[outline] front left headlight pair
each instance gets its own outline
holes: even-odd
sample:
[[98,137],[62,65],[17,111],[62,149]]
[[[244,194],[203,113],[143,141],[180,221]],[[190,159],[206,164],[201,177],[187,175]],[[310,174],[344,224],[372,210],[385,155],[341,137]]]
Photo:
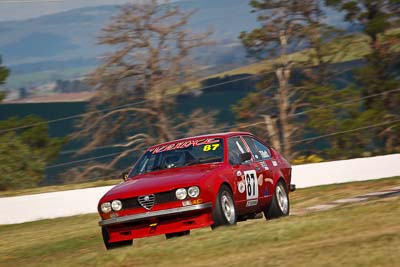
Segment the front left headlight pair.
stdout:
[[106,202],[102,204],[101,205],[100,207],[102,212],[104,213],[108,213],[112,211],[112,210],[117,211],[121,210],[122,208],[122,202],[119,200],[115,200],[110,203],[111,202]]
[[187,189],[185,188],[180,188],[176,190],[175,194],[177,199],[179,200],[183,200],[188,196],[192,198],[195,198],[199,196],[200,192],[200,188],[197,186],[192,186]]

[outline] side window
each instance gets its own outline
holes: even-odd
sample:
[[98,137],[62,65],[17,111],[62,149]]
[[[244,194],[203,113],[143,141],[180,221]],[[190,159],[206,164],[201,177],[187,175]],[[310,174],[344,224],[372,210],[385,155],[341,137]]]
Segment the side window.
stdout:
[[271,154],[269,149],[264,145],[258,141],[253,138],[246,136],[244,138],[250,149],[256,161],[261,160],[263,160],[271,158]]
[[245,146],[241,139],[238,137],[233,137],[228,139],[228,158],[230,163],[233,164],[239,164],[240,162],[240,154],[242,154],[246,152]]
[[263,144],[257,140],[253,139],[255,145],[258,151],[261,155],[262,159],[269,159],[273,156],[271,156],[271,152],[268,147],[267,147]]

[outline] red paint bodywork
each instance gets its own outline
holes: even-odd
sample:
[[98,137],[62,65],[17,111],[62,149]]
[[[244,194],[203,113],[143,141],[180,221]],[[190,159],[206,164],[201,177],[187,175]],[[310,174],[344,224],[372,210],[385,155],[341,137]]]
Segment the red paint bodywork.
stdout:
[[[241,132],[230,132],[183,139],[151,147],[147,151],[151,151],[158,147],[188,140],[195,140],[207,138],[222,138],[224,143],[224,161],[217,163],[209,163],[161,170],[145,173],[131,178],[113,188],[100,199],[98,206],[99,213],[102,219],[99,224],[115,217],[122,219],[126,216],[141,214],[145,215],[154,212],[183,207],[182,199],[154,205],[150,211],[140,206],[132,209],[124,209],[118,212],[102,213],[100,207],[101,203],[132,198],[145,195],[171,191],[180,188],[187,188],[191,186],[199,186],[201,194],[195,199],[188,198],[194,205],[199,204],[210,203],[210,207],[192,211],[164,216],[157,216],[133,222],[118,223],[102,226],[107,228],[110,238],[109,242],[115,242],[154,235],[179,232],[201,227],[213,225],[212,212],[219,189],[222,184],[226,184],[232,190],[237,216],[243,216],[263,211],[272,200],[274,190],[279,179],[283,179],[287,187],[287,192],[290,192],[291,172],[291,167],[287,160],[272,148],[268,146],[272,155],[271,159],[256,161],[252,158],[251,162],[238,165],[231,165],[228,160],[228,148],[227,139],[231,137],[244,136],[250,136],[263,143],[260,139],[249,133]],[[247,202],[245,194],[238,191],[238,184],[243,178],[237,175],[238,171],[242,172],[256,169],[257,177],[261,177],[262,183],[258,185],[258,202],[256,206],[246,207]]]

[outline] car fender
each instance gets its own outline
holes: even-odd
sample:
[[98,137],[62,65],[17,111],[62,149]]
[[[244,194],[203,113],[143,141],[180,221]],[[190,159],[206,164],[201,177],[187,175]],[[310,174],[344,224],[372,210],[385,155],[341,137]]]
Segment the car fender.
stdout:
[[281,170],[279,169],[278,171],[274,172],[273,177],[273,181],[274,187],[275,189],[276,183],[277,185],[279,179],[282,178],[285,182],[286,183],[287,183]]
[[212,202],[213,207],[214,207],[217,196],[219,192],[220,188],[223,184],[225,184],[231,189],[233,196],[234,194],[234,187],[231,181],[224,175],[219,175],[210,180],[214,181],[212,182],[214,183],[210,185],[212,194],[213,198]]
[[275,191],[275,188],[279,180],[282,179],[284,182],[285,183],[287,192],[289,192],[291,191],[290,184],[290,177],[286,177],[282,171],[283,170],[280,170],[274,173],[274,175],[273,180],[274,184],[273,186]]

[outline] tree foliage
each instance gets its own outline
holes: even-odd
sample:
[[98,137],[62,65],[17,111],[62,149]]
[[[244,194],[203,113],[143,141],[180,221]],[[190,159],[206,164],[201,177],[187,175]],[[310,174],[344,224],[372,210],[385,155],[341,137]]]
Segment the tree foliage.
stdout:
[[335,7],[336,9],[345,13],[345,20],[354,23],[362,25],[365,33],[371,38],[371,42],[373,43],[378,40],[379,35],[392,27],[393,23],[397,23],[399,19],[400,9],[400,1],[396,0],[373,0],[375,1],[367,0],[325,0],[325,3],[329,6]]
[[2,59],[0,55],[0,85],[4,84],[6,80],[9,75],[9,71],[6,67],[1,65],[2,63]]
[[[318,1],[311,0],[307,1],[292,1],[254,0],[249,3],[254,9],[261,26],[249,32],[244,32],[239,36],[251,56],[271,57],[278,56],[272,72],[263,74],[257,92],[250,94],[236,105],[233,109],[239,121],[253,121],[260,132],[264,131],[273,146],[282,151],[289,158],[294,157],[296,153],[293,148],[295,140],[304,135],[307,124],[298,119],[297,113],[314,104],[309,102],[313,92],[310,87],[317,88],[316,84],[325,85],[325,92],[335,90],[327,86],[329,73],[328,67],[330,63],[336,60],[344,50],[338,45],[330,47],[326,44],[341,36],[340,32],[323,23],[324,14]],[[307,52],[307,59],[298,67],[290,57],[289,51],[293,51],[302,45],[306,45],[311,48]],[[307,83],[299,82],[306,79]]]
[[[122,7],[119,14],[104,28],[99,40],[100,44],[111,46],[115,50],[104,56],[103,63],[88,78],[88,83],[96,89],[96,94],[89,104],[89,111],[96,111],[85,116],[80,124],[80,130],[75,136],[89,141],[80,153],[85,153],[100,145],[122,142],[126,150],[108,164],[99,164],[85,168],[83,176],[93,171],[108,173],[122,159],[150,145],[184,136],[204,133],[215,130],[215,113],[197,110],[190,114],[177,114],[175,108],[176,95],[187,90],[185,83],[195,77],[197,69],[191,56],[191,50],[209,43],[207,39],[209,34],[194,34],[185,28],[193,12],[186,12],[177,7],[169,5],[158,5],[157,1],[153,0],[142,4],[128,4]],[[101,112],[106,107],[111,108]]]
[[[2,66],[2,59],[0,54],[0,85],[4,84],[6,80],[9,75],[9,69],[8,69],[4,66]],[[5,95],[4,92],[0,92],[0,102],[4,99]]]
[[[400,104],[400,93],[395,90],[400,88],[400,53],[398,48],[400,47],[400,35],[397,30],[400,25],[400,1],[386,0],[371,1],[367,0],[350,1],[346,0],[326,0],[326,3],[345,13],[346,20],[355,24],[361,25],[364,32],[369,38],[370,53],[365,58],[366,62],[365,66],[354,70],[356,81],[362,92],[362,96],[366,97],[362,107],[365,111],[359,116],[358,120],[360,125],[367,125],[387,121],[393,121],[399,119],[400,115],[398,107]],[[389,124],[388,127],[373,129],[364,133],[365,138],[371,140],[369,145],[371,150],[376,151],[395,152],[400,150],[400,141],[398,137],[400,134],[400,128],[398,124]],[[381,97],[368,97],[376,94],[381,94]]]
[[[399,33],[395,28],[399,26],[399,1],[339,0],[326,0],[326,4],[344,13],[347,21],[361,25],[364,32],[369,38],[370,53],[365,58],[365,62],[362,68],[347,67],[337,63],[345,59],[357,38],[352,38],[344,32],[325,24],[325,14],[320,1],[294,1],[254,0],[250,2],[261,26],[252,31],[242,33],[240,37],[250,56],[261,58],[278,56],[272,72],[263,74],[257,90],[240,101],[233,109],[239,122],[247,122],[246,127],[266,134],[272,145],[281,150],[290,158],[295,158],[296,152],[309,155],[318,154],[325,158],[336,158],[366,155],[367,151],[374,153],[397,151],[400,149],[399,124],[391,124],[385,129],[368,127],[376,124],[392,120],[396,121],[399,117],[398,107],[400,103],[399,84]],[[292,62],[288,53],[300,45],[307,47],[304,60],[299,64]],[[352,71],[356,83],[351,85],[348,79],[344,85],[342,75]],[[316,145],[315,140],[303,137],[323,136],[324,140]],[[340,136],[340,132],[347,133]],[[361,131],[355,129],[366,129]]]
[[[43,124],[43,119],[32,115],[21,119],[14,117],[0,122],[0,186],[0,190],[5,190],[21,188],[26,188],[36,186],[44,178],[46,165],[55,159],[66,141],[64,138],[57,138],[49,137],[47,124]],[[13,130],[12,129],[27,125],[35,125],[35,126]]]
[[42,179],[44,174],[45,163],[43,159],[41,158],[39,153],[31,151],[30,147],[22,142],[14,132],[11,132],[6,134],[0,135],[0,170],[1,174],[0,179],[0,191],[21,188],[27,188],[36,186]]
[[[296,104],[291,102],[291,95],[297,94],[299,90],[290,83],[293,69],[293,64],[288,56],[288,49],[297,43],[298,29],[302,27],[300,23],[301,12],[298,7],[297,2],[289,1],[251,0],[250,4],[254,9],[257,14],[257,18],[260,23],[260,27],[252,30],[251,32],[242,32],[240,36],[242,42],[252,56],[278,55],[280,59],[274,68],[274,76],[269,75],[265,75],[263,82],[259,84],[259,92],[255,95],[251,95],[241,101],[235,110],[242,116],[243,112],[239,111],[245,107],[252,107],[261,113],[264,118],[269,138],[274,147],[290,157],[292,156],[292,147],[291,142],[296,133],[297,128],[289,118],[296,110]],[[253,105],[255,97],[261,99],[260,104],[263,106],[268,104],[269,110],[259,110],[258,105]],[[261,114],[250,109],[250,113],[257,114]]]

